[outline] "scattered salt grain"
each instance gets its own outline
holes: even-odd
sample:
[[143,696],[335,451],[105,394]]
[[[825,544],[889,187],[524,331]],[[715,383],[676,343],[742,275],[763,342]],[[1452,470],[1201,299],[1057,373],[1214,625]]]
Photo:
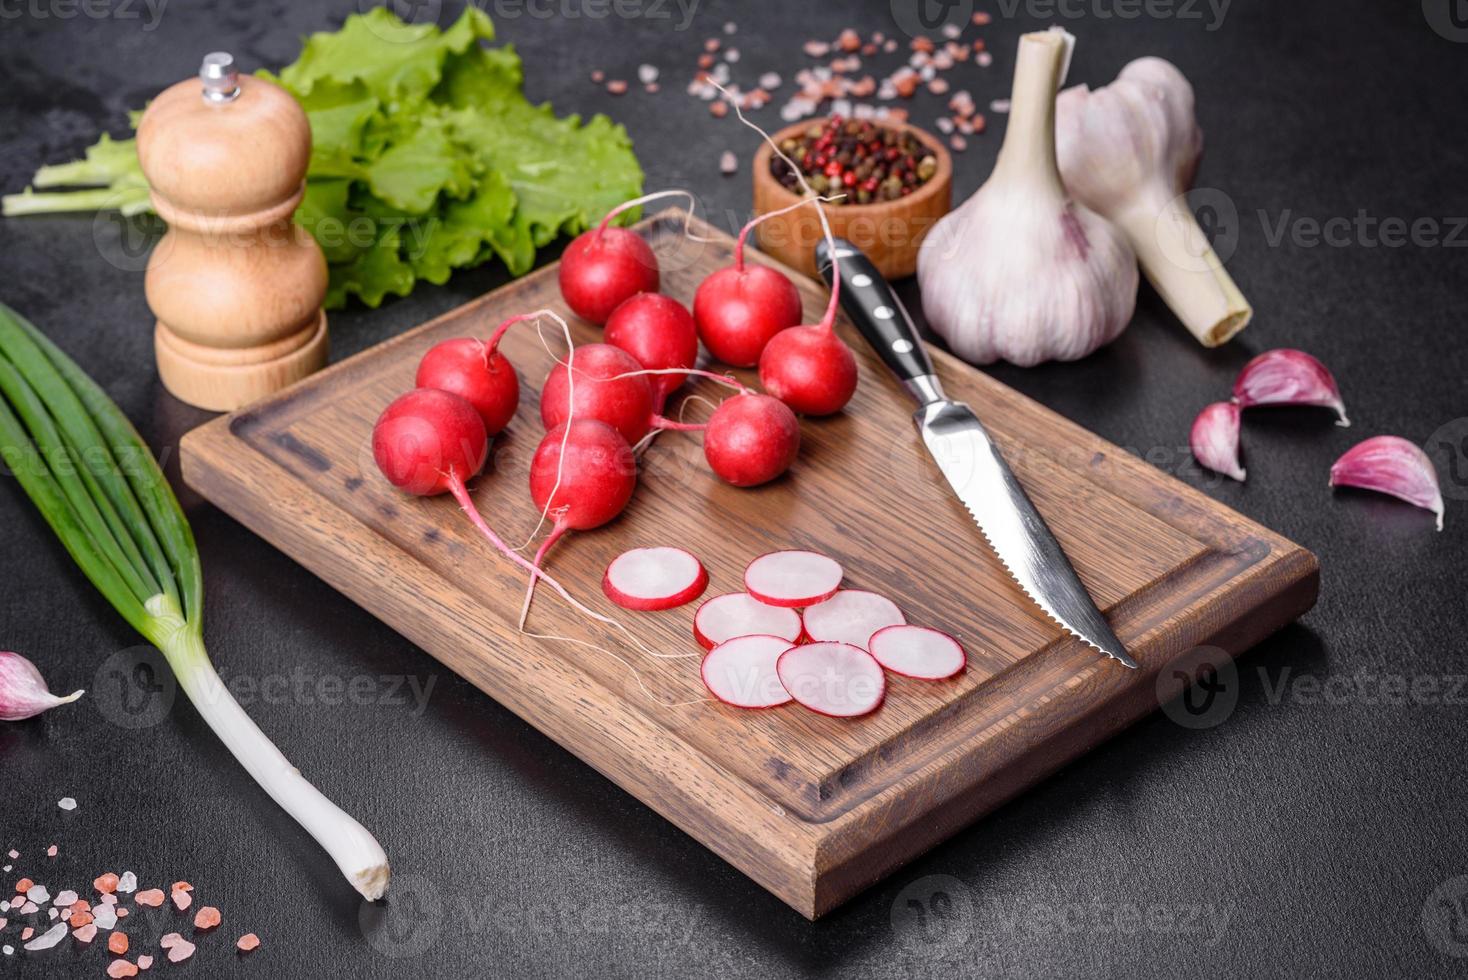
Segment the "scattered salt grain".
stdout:
[[137,966],[125,959],[116,959],[110,963],[107,969],[107,975],[115,980],[120,980],[120,978],[135,977],[139,971]]
[[54,906],[48,910],[48,918],[51,920],[55,920],[59,914],[58,910]]
[[173,903],[180,912],[188,909],[192,902],[192,896],[186,891],[180,890],[176,890],[171,893],[171,899]]
[[138,956],[137,965],[140,970],[146,970],[150,968],[153,962],[153,957],[147,954]]
[[990,110],[997,114],[1005,114],[1009,112],[1011,107],[1011,100],[1003,99],[991,101]]
[[953,133],[955,127],[953,121],[946,117],[941,117],[936,120],[935,126],[943,135],[949,135]]
[[185,960],[192,956],[195,951],[195,945],[185,939],[179,938],[168,948],[168,958],[170,962],[177,963]]
[[590,78],[593,84],[602,84],[605,80],[605,71],[599,69],[591,71]]
[[116,905],[118,901],[117,895],[109,893],[101,896],[99,901],[106,905]]
[[22,929],[21,936],[22,941],[28,940],[34,933],[34,928],[27,926]]
[[738,160],[736,155],[731,151],[725,151],[720,158],[720,172],[725,175],[731,175],[737,172],[738,166]]
[[78,942],[89,943],[95,938],[98,930],[95,924],[89,923],[72,931],[72,935]]
[[77,893],[72,890],[65,890],[58,893],[55,899],[55,905],[64,907],[74,905],[78,899]]
[[618,97],[627,91],[628,85],[625,80],[613,80],[607,82],[605,87],[607,92]]
[[210,906],[205,906],[200,908],[195,917],[194,922],[196,929],[211,929],[217,927],[221,921],[221,914],[217,908]]
[[105,904],[100,904],[92,910],[95,923],[102,929],[112,929],[116,927],[117,916],[115,907]]
[[135,898],[138,904],[153,907],[160,907],[164,901],[164,896],[161,890],[155,888],[138,892]]
[[803,49],[806,55],[812,58],[821,58],[826,56],[830,53],[831,46],[828,42],[812,40],[806,42]]
[[63,923],[57,923],[40,936],[24,944],[24,948],[29,951],[45,950],[54,947],[68,933],[68,926]]
[[741,57],[739,49],[731,47],[725,51],[724,56],[725,61],[732,64],[734,63],[738,63]]
[[967,149],[967,140],[961,135],[956,134],[951,136],[949,141],[952,149],[957,152],[962,152]]
[[976,56],[975,60],[978,65],[983,68],[991,67],[993,63],[993,55],[989,52],[983,51]]
[[115,932],[109,936],[107,946],[109,951],[118,956],[122,956],[128,951],[129,941],[126,934],[119,932]]
[[163,935],[160,939],[159,944],[160,948],[167,949],[182,939],[181,934],[176,932],[172,932]]
[[36,884],[30,887],[26,893],[26,897],[32,902],[39,904],[43,904],[50,900],[50,894],[44,885]]
[[0,869],[7,873],[11,871],[14,866],[7,864]]
[[48,847],[46,852],[48,857],[55,857],[58,853],[58,849],[57,845],[53,844]]
[[125,871],[120,878],[115,890],[122,893],[130,893],[136,890],[137,884],[137,879],[135,873],[131,871]]
[[643,64],[638,67],[638,77],[640,82],[645,85],[653,83],[658,80],[660,73],[658,68],[651,64]]
[[74,811],[77,807],[77,802],[75,799],[68,797],[64,797],[58,801],[58,807],[66,811]]
[[14,947],[7,944],[0,948],[0,952],[7,956],[13,955],[14,951]]
[[992,20],[992,15],[986,12],[979,11],[973,14],[972,19],[972,23],[976,26],[986,26],[990,24]]
[[24,915],[32,914],[38,911],[38,907],[35,902],[27,900],[22,906],[19,912]]
[[737,31],[737,26],[735,22],[729,21],[724,24],[722,29],[725,35],[734,35]]
[[253,933],[247,933],[239,938],[236,944],[238,949],[245,952],[253,950],[260,945],[260,939]]
[[17,850],[12,849],[8,851],[8,856],[12,859],[18,859],[20,855]]
[[8,901],[0,901],[0,912],[8,912],[12,904]]

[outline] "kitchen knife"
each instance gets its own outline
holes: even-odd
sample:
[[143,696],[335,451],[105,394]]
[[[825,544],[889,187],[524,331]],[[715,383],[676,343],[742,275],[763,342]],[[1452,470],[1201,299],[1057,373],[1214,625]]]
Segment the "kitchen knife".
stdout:
[[920,406],[913,419],[929,452],[1009,574],[1038,607],[1069,632],[1129,668],[1137,666],[1087,592],[1063,550],[969,405],[947,399],[925,348],[903,305],[873,264],[856,246],[838,237],[833,254],[824,241],[816,249],[816,265],[829,285],[833,277],[833,257],[840,270],[842,306],[873,348]]

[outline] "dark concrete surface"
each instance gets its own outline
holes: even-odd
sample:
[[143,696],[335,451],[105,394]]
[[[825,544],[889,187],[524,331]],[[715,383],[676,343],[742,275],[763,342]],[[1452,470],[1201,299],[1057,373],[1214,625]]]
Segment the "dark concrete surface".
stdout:
[[[0,486],[0,643],[42,662],[56,690],[90,689],[84,701],[29,723],[0,725],[0,850],[21,850],[15,869],[58,887],[83,887],[98,871],[133,869],[149,884],[188,878],[226,920],[186,966],[153,969],[196,976],[744,976],[1441,976],[1468,973],[1468,872],[1464,568],[1468,489],[1467,231],[1468,15],[1453,1],[1237,0],[1231,4],[991,0],[993,68],[964,73],[979,103],[1005,95],[1017,35],[1057,19],[1081,38],[1070,77],[1100,85],[1140,54],[1164,55],[1193,79],[1209,146],[1201,175],[1222,232],[1238,238],[1229,266],[1258,309],[1257,323],[1225,350],[1200,350],[1144,286],[1135,322],[1118,343],[1079,364],[993,370],[997,377],[1318,552],[1324,576],[1318,608],[1246,657],[1210,725],[1189,728],[1160,712],[815,925],[806,922],[660,818],[227,517],[185,492],[206,568],[209,647],[223,674],[259,682],[247,708],[300,768],[381,836],[399,877],[387,909],[364,908],[320,850],[253,785],[181,697],[166,715],[131,714],[121,701],[140,642],[80,576],[11,480]],[[686,31],[677,4],[636,6],[641,16],[587,19],[587,2],[505,3],[488,9],[526,58],[528,94],[565,112],[608,112],[628,125],[653,187],[690,186],[719,224],[734,228],[749,212],[748,174],[718,176],[720,151],[752,155],[755,139],[681,91],[703,39],[737,20],[738,79],[801,66],[800,42],[845,28],[895,30],[888,3],[698,3]],[[232,49],[248,69],[293,60],[301,34],[338,25],[353,3],[0,1],[0,189],[18,191],[38,164],[69,159],[217,47]],[[119,260],[116,224],[80,217],[0,221],[0,294],[73,352],[172,463],[180,435],[207,417],[172,400],[157,383],[139,263]],[[1251,413],[1244,434],[1250,482],[1242,486],[1199,473],[1185,451],[1189,422],[1253,353],[1282,345],[1311,350],[1336,371],[1356,426],[1336,429],[1321,411]],[[1326,490],[1328,465],[1359,437],[1394,432],[1429,447],[1449,498],[1446,531],[1434,533],[1429,515],[1379,497]],[[357,352],[501,284],[503,272],[488,265],[373,311],[356,308],[332,316],[334,356]],[[68,947],[0,958],[0,975],[103,976],[106,954]],[[664,69],[662,95],[612,98],[586,81],[592,68],[631,78],[642,61]],[[997,119],[958,161],[957,194],[968,195],[989,171],[1004,125]],[[1356,217],[1435,221],[1439,239],[1389,248]],[[1310,222],[1351,219],[1335,242],[1312,244]],[[140,942],[174,927],[162,914],[132,923]],[[238,963],[231,942],[247,929],[265,946]],[[919,98],[914,120],[931,125],[938,100]],[[355,678],[362,703],[331,696]]]

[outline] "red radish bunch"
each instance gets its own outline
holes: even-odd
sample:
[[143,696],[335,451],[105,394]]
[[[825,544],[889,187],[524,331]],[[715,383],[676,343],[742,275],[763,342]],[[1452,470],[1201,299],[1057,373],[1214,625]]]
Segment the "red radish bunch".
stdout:
[[[465,484],[479,472],[487,459],[490,435],[503,429],[518,402],[518,381],[511,365],[496,351],[500,339],[512,324],[554,313],[539,311],[505,320],[486,345],[474,340],[451,340],[438,344],[423,357],[416,375],[422,385],[396,399],[381,413],[371,435],[374,461],[391,484],[414,496],[433,496],[450,492],[477,529],[501,554],[536,577],[545,577],[554,590],[585,615],[617,626],[616,622],[591,610],[572,597],[562,585],[505,544],[481,516]],[[576,526],[597,526],[619,513],[630,494],[635,471],[615,487],[588,487],[593,481],[573,465],[556,479],[582,498],[558,517],[559,533]],[[630,450],[616,432],[599,422],[586,422],[610,435],[626,454],[616,456],[615,465],[596,470],[629,468]],[[566,438],[566,456],[584,458],[582,439]],[[611,440],[586,440],[598,444],[592,456]],[[560,321],[569,342],[570,330]],[[532,491],[537,474],[532,466]]]

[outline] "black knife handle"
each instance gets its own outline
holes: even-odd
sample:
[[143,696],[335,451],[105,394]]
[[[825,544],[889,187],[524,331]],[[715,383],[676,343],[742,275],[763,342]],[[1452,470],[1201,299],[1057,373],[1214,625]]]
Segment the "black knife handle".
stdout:
[[[934,368],[921,339],[903,305],[871,260],[852,243],[836,237],[834,259],[840,270],[840,303],[863,336],[900,381],[907,383],[917,378],[934,376]],[[833,278],[832,255],[824,240],[815,249],[816,266],[829,286]]]

